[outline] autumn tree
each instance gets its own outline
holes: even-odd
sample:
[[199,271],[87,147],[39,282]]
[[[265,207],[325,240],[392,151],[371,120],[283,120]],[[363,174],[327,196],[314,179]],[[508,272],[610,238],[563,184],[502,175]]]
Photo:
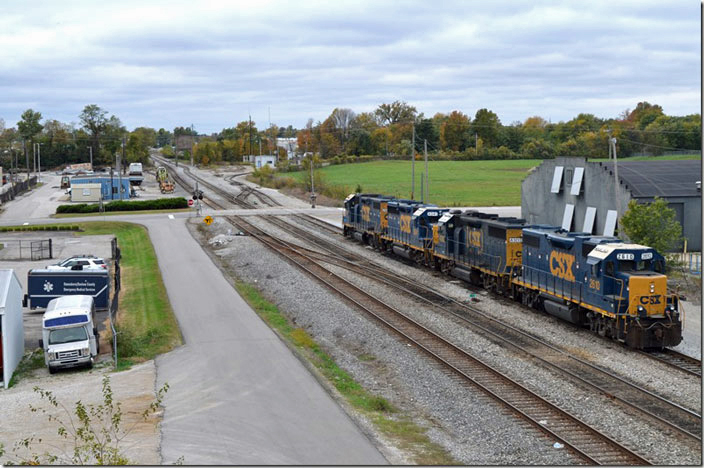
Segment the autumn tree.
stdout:
[[379,105],[375,112],[376,115],[382,125],[390,125],[401,122],[409,122],[413,121],[414,117],[417,112],[415,107],[409,105],[405,102],[397,100],[390,104],[383,104]]
[[467,148],[469,141],[470,120],[468,116],[461,112],[456,110],[451,112],[447,119],[443,122],[440,133],[440,139],[442,147],[453,151],[463,151]]

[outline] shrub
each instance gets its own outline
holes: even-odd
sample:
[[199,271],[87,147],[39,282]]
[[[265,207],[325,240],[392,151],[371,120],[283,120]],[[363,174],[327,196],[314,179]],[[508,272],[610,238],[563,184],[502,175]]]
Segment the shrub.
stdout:
[[[182,197],[176,198],[163,198],[155,200],[129,201],[118,200],[104,204],[104,212],[127,211],[156,210],[171,209],[179,209],[188,207],[188,203],[186,199]],[[60,205],[57,209],[57,214],[64,213],[94,213],[99,212],[99,204],[79,204],[75,205]],[[77,226],[75,230],[79,230]]]

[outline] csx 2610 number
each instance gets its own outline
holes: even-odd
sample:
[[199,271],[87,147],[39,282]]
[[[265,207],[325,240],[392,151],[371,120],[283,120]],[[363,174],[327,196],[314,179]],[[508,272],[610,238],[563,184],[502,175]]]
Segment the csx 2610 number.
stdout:
[[589,281],[589,288],[597,290],[600,290],[600,282],[599,280],[591,279]]

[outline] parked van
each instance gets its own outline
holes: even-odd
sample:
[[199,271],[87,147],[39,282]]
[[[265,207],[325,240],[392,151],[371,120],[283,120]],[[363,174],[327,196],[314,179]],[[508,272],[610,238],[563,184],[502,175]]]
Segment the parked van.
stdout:
[[58,297],[50,301],[44,314],[43,321],[42,339],[39,344],[44,349],[45,362],[49,369],[50,373],[54,373],[57,369],[84,366],[91,368],[99,350],[99,339],[95,321],[95,305],[92,297],[85,295],[71,295]]

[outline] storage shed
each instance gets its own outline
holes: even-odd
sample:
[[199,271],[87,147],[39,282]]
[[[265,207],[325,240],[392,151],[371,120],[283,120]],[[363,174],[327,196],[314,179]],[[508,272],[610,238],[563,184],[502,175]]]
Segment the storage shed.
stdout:
[[0,270],[0,364],[2,368],[0,372],[4,388],[8,388],[12,376],[23,356],[24,350],[23,310],[22,306],[23,290],[19,281],[13,270],[9,269]]
[[[102,199],[105,201],[122,199],[125,200],[130,198],[130,184],[128,176],[123,176],[121,179],[116,175],[111,176],[107,175],[98,176],[92,175],[85,176],[75,176],[71,178],[71,192],[78,191],[82,191],[82,185],[87,184],[97,184],[101,186]],[[123,188],[119,191],[120,181]]]
[[254,167],[258,169],[268,164],[272,167],[275,167],[277,162],[277,156],[273,155],[258,155],[254,157]]
[[522,184],[521,203],[522,215],[528,223],[556,225],[568,230],[609,236],[614,234],[618,226],[618,218],[624,214],[631,199],[641,203],[652,202],[656,196],[664,199],[675,212],[677,220],[682,226],[689,251],[700,251],[702,229],[701,180],[702,160],[684,160],[618,161],[618,187],[613,162],[592,162],[582,158],[569,158],[561,157],[553,160],[546,160],[525,178]]
[[74,185],[71,189],[71,202],[79,202],[83,203],[96,202],[100,201],[102,185],[97,183],[83,183]]

